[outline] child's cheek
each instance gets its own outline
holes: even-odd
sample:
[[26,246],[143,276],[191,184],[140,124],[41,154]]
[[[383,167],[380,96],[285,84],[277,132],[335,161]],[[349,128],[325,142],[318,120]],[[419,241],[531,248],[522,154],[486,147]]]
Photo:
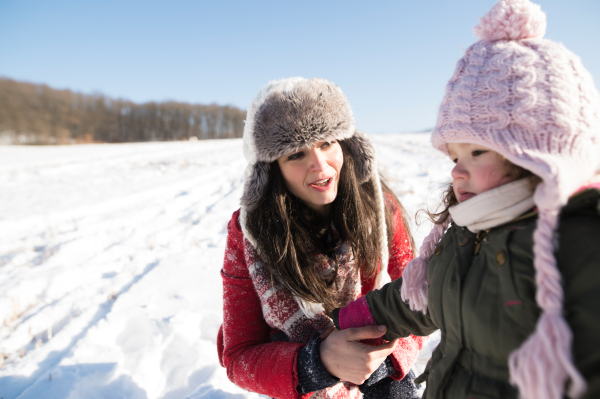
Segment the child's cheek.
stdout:
[[480,189],[484,192],[495,188],[500,186],[500,185],[504,184],[504,179],[505,175],[503,170],[499,170],[496,168],[491,168],[491,167],[481,171],[480,180]]

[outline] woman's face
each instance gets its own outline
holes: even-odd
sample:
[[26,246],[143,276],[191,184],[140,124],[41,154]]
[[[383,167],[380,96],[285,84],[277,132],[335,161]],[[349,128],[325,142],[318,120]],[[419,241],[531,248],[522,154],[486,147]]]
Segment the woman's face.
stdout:
[[343,153],[340,145],[336,140],[322,141],[316,143],[311,147],[306,147],[297,152],[290,153],[280,157],[277,161],[288,190],[300,199],[316,212],[324,216],[329,213],[330,205],[336,198],[338,189],[340,172],[343,165]]
[[447,145],[450,158],[456,164],[451,173],[453,180],[453,190],[459,202],[465,201],[477,195],[505,184],[515,179],[510,175],[510,167],[508,161],[496,152],[480,145],[468,143],[451,143]]

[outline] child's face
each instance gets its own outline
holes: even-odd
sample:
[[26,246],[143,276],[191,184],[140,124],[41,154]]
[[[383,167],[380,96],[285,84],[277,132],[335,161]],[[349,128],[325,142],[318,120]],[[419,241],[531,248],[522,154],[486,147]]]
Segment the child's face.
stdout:
[[451,143],[447,145],[450,158],[456,164],[451,173],[453,180],[453,190],[459,202],[462,202],[482,193],[508,183],[514,179],[509,172],[509,162],[499,154],[485,147],[479,145],[467,143]]

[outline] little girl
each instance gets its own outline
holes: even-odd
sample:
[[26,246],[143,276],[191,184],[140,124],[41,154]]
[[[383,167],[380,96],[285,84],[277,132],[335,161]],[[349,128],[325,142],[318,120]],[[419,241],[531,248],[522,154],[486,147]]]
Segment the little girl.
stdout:
[[557,399],[565,397],[600,398],[600,185],[595,181],[600,163],[600,98],[590,75],[577,57],[559,44],[542,39],[546,25],[544,12],[527,0],[500,0],[474,30],[480,40],[467,49],[448,85],[432,137],[433,145],[457,163],[452,172],[452,186],[444,198],[442,212],[434,216],[435,226],[421,248],[420,256],[409,263],[402,277],[332,313],[333,321],[339,329],[379,324],[387,326],[386,340],[413,335],[427,335],[440,328],[442,337],[424,374],[417,380],[428,382],[424,398],[522,398]]

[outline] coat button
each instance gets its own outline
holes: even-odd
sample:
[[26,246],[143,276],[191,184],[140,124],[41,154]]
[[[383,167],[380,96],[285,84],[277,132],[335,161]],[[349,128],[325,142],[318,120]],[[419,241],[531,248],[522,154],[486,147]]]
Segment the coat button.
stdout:
[[501,250],[497,252],[496,257],[496,261],[499,266],[503,266],[505,264],[506,260],[506,254],[504,250]]
[[442,252],[443,248],[443,246],[444,245],[440,244],[435,248],[435,250],[434,254],[437,255],[438,255]]
[[459,244],[460,246],[464,246],[468,244],[470,240],[469,237],[462,237],[464,238],[460,239]]

